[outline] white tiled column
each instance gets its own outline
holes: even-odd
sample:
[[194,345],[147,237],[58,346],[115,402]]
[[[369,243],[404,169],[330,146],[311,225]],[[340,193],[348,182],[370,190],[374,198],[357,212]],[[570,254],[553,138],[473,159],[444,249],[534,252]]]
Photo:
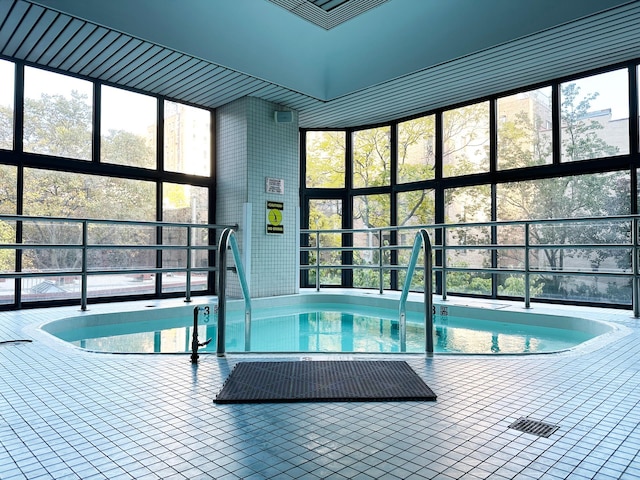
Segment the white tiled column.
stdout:
[[[297,242],[299,225],[297,221],[299,198],[299,141],[297,112],[293,112],[293,121],[289,123],[276,123],[273,112],[288,110],[275,104],[253,97],[246,97],[219,108],[216,112],[216,224],[239,224],[239,230],[236,236],[243,256],[249,252],[245,269],[250,272],[249,284],[252,298],[297,293],[298,261]],[[282,218],[283,234],[267,234],[267,201],[283,203]],[[266,178],[284,181],[284,194],[266,193]],[[235,280],[229,277],[229,294],[240,295]],[[250,245],[245,245],[246,230],[250,230]]]

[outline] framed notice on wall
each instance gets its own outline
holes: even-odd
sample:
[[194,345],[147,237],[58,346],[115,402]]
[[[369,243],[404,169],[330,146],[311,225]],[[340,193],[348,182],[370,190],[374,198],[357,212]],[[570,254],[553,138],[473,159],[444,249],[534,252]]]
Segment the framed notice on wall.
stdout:
[[266,234],[284,234],[284,227],[282,223],[283,219],[283,210],[284,204],[282,202],[266,201]]
[[266,181],[266,193],[278,194],[283,195],[284,193],[284,179],[268,178],[267,176]]

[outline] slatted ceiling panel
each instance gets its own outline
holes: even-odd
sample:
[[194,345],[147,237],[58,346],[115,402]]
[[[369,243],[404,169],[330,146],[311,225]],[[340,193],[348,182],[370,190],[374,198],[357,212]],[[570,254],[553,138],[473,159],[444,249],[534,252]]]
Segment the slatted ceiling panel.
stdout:
[[[0,11],[5,19],[1,26],[0,33],[0,45],[7,45],[9,44],[14,33],[20,24],[21,20],[28,10],[28,4],[22,4],[13,9],[8,8],[4,11]],[[8,2],[0,2],[4,10],[8,5]],[[3,54],[5,49],[3,48]]]
[[143,54],[141,63],[137,64],[126,74],[117,79],[117,82],[123,85],[135,86],[137,88],[152,74],[165,67],[167,63],[171,63],[171,58],[172,52],[160,47],[154,47]]
[[151,82],[155,81],[159,78],[165,77],[175,71],[181,68],[184,63],[189,60],[185,56],[176,52],[166,51],[166,50],[156,55],[153,60],[157,63],[148,66],[143,70],[138,72],[137,76],[129,80],[123,79],[124,82],[135,83],[136,88],[146,90]]
[[129,78],[134,73],[145,68],[146,64],[157,54],[162,51],[162,47],[157,46],[147,42],[143,42],[135,49],[121,62],[116,66],[120,69],[116,71],[109,77],[109,81],[110,81],[124,85],[127,83],[122,79]]
[[93,61],[87,67],[87,71],[86,75],[99,79],[106,80],[120,68],[122,63],[126,57],[143,43],[141,40],[135,39],[121,34],[107,49],[95,57]]
[[259,82],[259,80],[248,78],[242,78],[236,82],[226,83],[214,89],[207,90],[205,94],[200,99],[201,102],[208,104],[214,104],[221,105],[229,102],[229,98],[238,98],[238,96],[246,96],[245,92],[252,91],[256,81]]
[[110,60],[112,56],[114,56],[118,50],[122,49],[128,40],[120,34],[114,31],[110,31],[85,54],[85,63],[78,71],[79,74],[89,76],[95,75],[95,73],[104,62]]
[[210,65],[205,69],[203,69],[202,74],[197,77],[187,79],[179,88],[174,90],[175,91],[174,96],[177,98],[183,98],[186,100],[187,95],[193,96],[199,94],[199,92],[218,82],[223,81],[223,77],[229,72],[225,69],[214,65]]
[[[42,15],[37,18],[31,18],[30,28],[28,34],[22,37],[22,41],[17,51],[10,55],[20,58],[28,58],[38,42],[58,17],[57,13],[50,10],[45,10],[41,7],[37,7],[43,11]],[[36,6],[29,12],[30,13],[37,11]],[[20,39],[20,35],[18,32],[14,37]]]
[[200,60],[191,58],[179,70],[175,71],[172,75],[165,78],[157,78],[154,82],[150,82],[147,88],[154,91],[161,88],[165,91],[167,96],[175,96],[176,89],[193,79],[200,77],[208,64]]
[[[29,54],[25,59],[31,62],[46,64],[42,59],[46,53],[51,47],[52,42],[54,42],[65,28],[72,22],[72,18],[68,16],[59,14],[47,29]],[[51,55],[55,54],[55,50]]]
[[176,98],[181,98],[197,86],[204,84],[214,75],[218,67],[216,67],[210,64],[207,64],[180,82],[167,88],[167,95]]
[[31,6],[22,17],[19,24],[8,41],[3,51],[7,55],[14,56],[19,48],[24,44],[24,40],[28,37],[35,24],[37,24],[45,11],[44,8],[36,6]]
[[[47,45],[45,49],[38,58],[37,63],[50,66],[52,61],[75,35],[85,24],[83,21],[69,17],[64,18],[68,21],[64,26],[57,34],[54,40]],[[63,25],[59,24],[55,23],[54,26],[59,27]]]
[[74,59],[77,59],[76,52],[81,46],[96,29],[96,27],[89,24],[83,23],[78,30],[69,37],[64,39],[64,45],[51,59],[48,63],[49,66],[60,69],[64,69],[63,65],[68,61],[70,61],[69,65],[73,64]]
[[174,52],[165,60],[165,64],[154,72],[149,71],[147,78],[138,82],[138,88],[145,90],[153,90],[161,87],[164,89],[176,82],[175,77],[184,78],[182,72],[192,66],[196,60]]
[[[86,54],[95,45],[101,41],[107,34],[108,30],[98,27],[89,32],[89,30],[84,28],[80,31],[78,33],[74,42],[69,45],[69,50],[72,50],[57,68],[75,73],[77,73],[91,60],[84,57]],[[83,33],[87,33],[86,37],[82,38],[81,36]]]

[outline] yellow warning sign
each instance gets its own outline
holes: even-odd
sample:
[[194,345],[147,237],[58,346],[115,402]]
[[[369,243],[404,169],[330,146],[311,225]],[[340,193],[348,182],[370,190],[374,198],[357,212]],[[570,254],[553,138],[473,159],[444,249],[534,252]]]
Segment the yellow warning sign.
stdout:
[[284,234],[284,226],[282,225],[284,204],[281,202],[267,201],[266,204],[267,217],[266,222],[266,234]]

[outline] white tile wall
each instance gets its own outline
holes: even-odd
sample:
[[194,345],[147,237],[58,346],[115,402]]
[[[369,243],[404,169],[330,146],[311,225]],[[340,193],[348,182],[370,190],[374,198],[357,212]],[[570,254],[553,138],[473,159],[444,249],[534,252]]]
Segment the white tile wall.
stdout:
[[[240,225],[237,237],[241,250],[245,250],[241,237],[243,229],[247,228],[243,219],[243,204],[248,203],[252,205],[250,285],[251,297],[260,297],[296,293],[297,287],[296,215],[299,202],[299,150],[298,117],[295,111],[292,123],[275,123],[274,111],[287,109],[257,98],[246,97],[218,109],[216,123],[217,149],[216,153],[217,171],[216,223],[236,223]],[[275,201],[284,203],[283,217],[284,235],[266,234],[266,201]],[[266,178],[284,179],[284,194],[266,194]],[[234,279],[229,278],[228,294],[239,296],[240,292]]]

